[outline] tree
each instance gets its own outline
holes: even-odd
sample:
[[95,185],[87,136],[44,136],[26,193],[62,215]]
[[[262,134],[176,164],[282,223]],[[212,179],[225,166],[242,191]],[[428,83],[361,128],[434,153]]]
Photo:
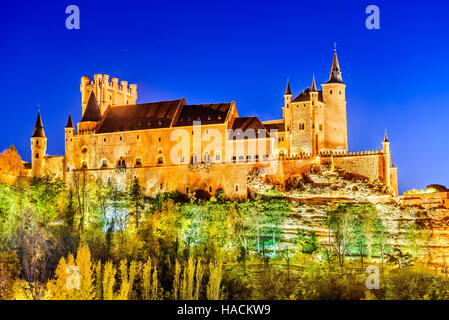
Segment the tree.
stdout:
[[318,248],[318,243],[315,232],[311,231],[307,232],[307,231],[303,229],[299,229],[297,232],[296,241],[295,241],[301,252],[305,254],[312,254],[316,252]]
[[351,229],[352,221],[354,217],[349,209],[348,205],[344,204],[339,204],[336,208],[327,212],[325,220],[326,221],[330,231],[332,232],[334,239],[334,243],[333,247],[335,248],[339,261],[339,264],[342,269],[344,268],[345,259],[349,244],[351,235]]
[[211,261],[209,265],[209,281],[207,287],[207,299],[210,300],[221,300],[223,297],[222,293],[221,284],[223,273],[223,263],[221,259],[219,259],[214,262]]
[[133,181],[129,189],[128,196],[128,204],[130,212],[131,215],[134,216],[135,223],[136,229],[137,231],[139,228],[139,223],[142,213],[144,209],[144,196],[142,190],[142,189],[136,176]]

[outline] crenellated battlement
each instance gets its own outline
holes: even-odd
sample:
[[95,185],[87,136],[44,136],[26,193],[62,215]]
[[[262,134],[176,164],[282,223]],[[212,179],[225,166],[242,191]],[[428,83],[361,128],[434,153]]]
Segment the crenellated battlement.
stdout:
[[137,96],[137,84],[128,84],[128,82],[123,80],[119,82],[119,78],[111,78],[109,81],[109,75],[105,74],[95,74],[92,82],[89,76],[83,76],[81,79],[80,90],[82,94],[82,109],[83,115],[92,91],[94,93],[100,108],[101,115],[103,115],[107,108],[111,106],[122,105],[136,104]]
[[371,150],[351,151],[344,150],[340,151],[322,151],[318,154],[306,153],[304,152],[290,156],[284,155],[286,156],[280,156],[280,159],[285,160],[303,160],[314,159],[319,156],[323,158],[330,157],[341,157],[360,156],[383,155],[383,150]]

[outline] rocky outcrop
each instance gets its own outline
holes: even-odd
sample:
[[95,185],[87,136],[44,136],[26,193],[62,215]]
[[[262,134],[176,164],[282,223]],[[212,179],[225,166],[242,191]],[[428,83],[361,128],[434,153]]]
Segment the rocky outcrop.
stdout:
[[380,182],[333,168],[327,164],[310,168],[309,172],[301,174],[284,182],[284,184],[275,183],[269,176],[261,176],[254,172],[248,176],[248,186],[250,194],[265,194],[275,187],[285,198],[290,199],[292,206],[291,214],[283,221],[283,241],[290,242],[295,238],[298,230],[303,229],[315,232],[320,242],[328,242],[328,230],[323,222],[327,212],[331,207],[341,203],[363,204],[369,203],[375,206],[380,217],[389,233],[392,246],[400,248],[405,246],[404,236],[411,224],[415,225],[420,237],[416,241],[421,248],[421,259],[425,260],[430,266],[435,266],[441,269],[445,267],[445,259],[449,257],[449,210],[440,208],[425,208],[414,206],[405,206],[400,204],[399,198],[392,195],[392,191]]

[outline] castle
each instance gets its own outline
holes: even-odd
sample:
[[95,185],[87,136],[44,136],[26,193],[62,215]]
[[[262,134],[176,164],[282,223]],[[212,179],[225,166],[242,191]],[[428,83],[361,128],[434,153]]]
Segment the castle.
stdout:
[[184,193],[200,190],[212,193],[221,188],[229,198],[244,198],[247,194],[247,176],[254,168],[280,182],[306,171],[311,166],[318,163],[328,163],[352,173],[378,180],[390,187],[393,194],[398,194],[397,170],[392,163],[387,134],[380,150],[348,152],[345,87],[337,55],[335,50],[329,79],[319,91],[314,75],[311,86],[294,98],[288,81],[284,97],[282,119],[262,122],[256,117],[239,117],[235,102],[190,105],[183,99],[137,104],[137,85],[113,78],[109,81],[109,75],[96,74],[93,81],[87,76],[81,77],[82,120],[78,122],[76,131],[70,114],[65,129],[65,155],[51,156],[46,155],[47,143],[43,123],[39,111],[31,140],[32,161],[29,175],[36,177],[48,175],[70,182],[77,173],[82,172],[95,178],[124,184],[136,177],[148,195],[176,191]]

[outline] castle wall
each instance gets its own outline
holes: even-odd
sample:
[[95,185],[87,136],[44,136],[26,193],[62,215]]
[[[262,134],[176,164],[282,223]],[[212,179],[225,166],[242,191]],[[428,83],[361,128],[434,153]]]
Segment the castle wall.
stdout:
[[[253,163],[241,163],[237,164],[214,164],[170,165],[159,167],[146,167],[119,169],[89,169],[84,172],[94,179],[100,178],[103,182],[111,181],[123,186],[128,185],[136,176],[148,196],[154,196],[162,192],[173,192],[177,191],[186,194],[198,190],[203,190],[213,195],[219,189],[223,189],[227,197],[234,199],[238,198],[242,199],[247,197],[247,177],[249,172],[256,167],[267,167],[269,164]],[[67,176],[68,182],[73,181],[75,174],[82,174],[84,171],[72,171]]]
[[65,157],[63,156],[45,156],[43,160],[44,160],[44,165],[43,169],[44,173],[44,176],[51,176],[55,178],[62,179],[64,179],[64,169]]

